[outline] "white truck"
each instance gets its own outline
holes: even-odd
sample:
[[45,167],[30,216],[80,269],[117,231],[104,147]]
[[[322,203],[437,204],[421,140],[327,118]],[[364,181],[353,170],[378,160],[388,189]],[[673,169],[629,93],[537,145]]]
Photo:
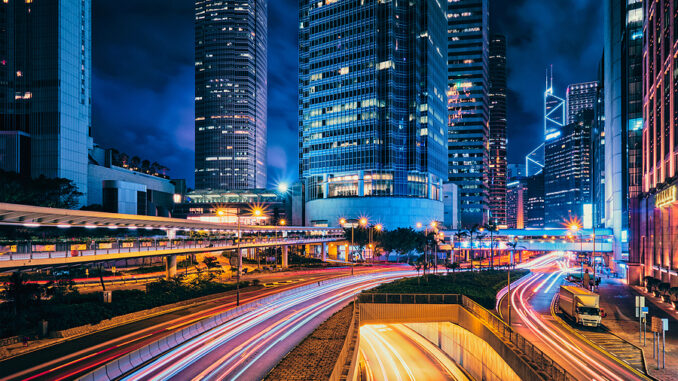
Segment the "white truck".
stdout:
[[572,286],[561,286],[559,293],[559,307],[562,312],[572,318],[576,323],[584,326],[597,327],[601,325],[601,313],[599,305],[599,295],[580,287]]

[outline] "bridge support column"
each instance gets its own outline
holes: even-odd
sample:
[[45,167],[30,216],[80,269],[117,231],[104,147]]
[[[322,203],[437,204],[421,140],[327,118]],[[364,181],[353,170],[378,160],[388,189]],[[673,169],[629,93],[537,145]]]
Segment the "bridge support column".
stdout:
[[282,246],[281,249],[282,249],[282,253],[281,255],[282,259],[281,260],[282,264],[282,268],[288,268],[288,256],[289,246]]
[[177,256],[175,255],[171,255],[166,257],[166,276],[168,279],[173,277],[176,276],[177,270]]
[[320,245],[321,247],[321,257],[322,261],[326,261],[327,259],[327,244],[328,243],[324,242]]

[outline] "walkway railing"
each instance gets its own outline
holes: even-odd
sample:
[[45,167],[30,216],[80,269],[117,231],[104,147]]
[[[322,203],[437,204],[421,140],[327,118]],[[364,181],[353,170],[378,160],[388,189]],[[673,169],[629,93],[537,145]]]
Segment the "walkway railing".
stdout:
[[542,375],[545,379],[559,381],[572,381],[577,380],[557,363],[505,323],[498,317],[465,295],[453,294],[390,294],[362,293],[357,296],[360,303],[418,304],[459,304],[486,324],[500,338],[514,347],[518,355],[530,366]]
[[[5,244],[0,244],[0,261],[62,258],[123,253],[189,249],[206,249],[212,251],[237,249],[238,245],[233,239],[207,240],[163,239],[137,239],[135,240],[117,240],[78,242],[64,242],[37,244],[28,241]],[[282,239],[269,238],[257,239],[243,239],[240,243],[241,248],[315,243],[335,240],[335,237],[308,237],[310,238]]]

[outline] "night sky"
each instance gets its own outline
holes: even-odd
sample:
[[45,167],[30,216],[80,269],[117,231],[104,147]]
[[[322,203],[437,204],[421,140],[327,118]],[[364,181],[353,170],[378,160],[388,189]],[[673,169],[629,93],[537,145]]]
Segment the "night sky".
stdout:
[[[93,124],[95,143],[107,148],[116,148],[131,155],[158,162],[170,168],[172,178],[186,178],[191,187],[194,182],[194,58],[193,3],[188,0],[124,0],[120,1],[93,1],[92,39],[93,57]],[[524,162],[524,155],[539,144],[542,130],[542,104],[545,68],[553,64],[554,86],[557,95],[564,97],[567,84],[595,80],[598,62],[602,54],[602,6],[599,0],[494,0],[490,17],[493,32],[506,34],[508,43],[508,150],[510,163]],[[297,176],[297,0],[269,0],[268,142],[268,176],[270,185],[282,180],[295,180]]]

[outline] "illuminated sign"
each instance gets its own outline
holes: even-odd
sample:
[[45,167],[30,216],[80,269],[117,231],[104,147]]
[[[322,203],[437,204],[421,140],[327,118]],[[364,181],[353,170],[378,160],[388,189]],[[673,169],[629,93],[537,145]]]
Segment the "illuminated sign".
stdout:
[[546,141],[554,139],[560,136],[561,134],[560,130],[555,132],[553,132],[546,135],[545,138]]
[[676,187],[675,185],[663,190],[657,194],[655,201],[655,206],[659,208],[671,204],[676,201]]
[[592,204],[583,204],[583,227],[586,229],[591,229],[593,224],[593,211]]
[[87,250],[87,245],[85,244],[71,244],[70,246],[70,250],[78,250],[80,251]]

